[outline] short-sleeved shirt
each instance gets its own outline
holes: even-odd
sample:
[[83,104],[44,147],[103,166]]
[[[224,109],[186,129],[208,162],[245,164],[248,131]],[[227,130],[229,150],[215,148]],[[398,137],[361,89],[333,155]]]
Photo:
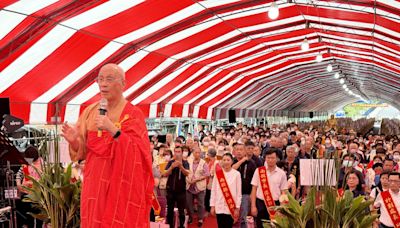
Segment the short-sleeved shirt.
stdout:
[[[382,197],[380,192],[378,195],[378,196],[375,201],[374,206],[378,208],[380,208],[381,216],[380,214],[379,220],[382,224],[386,226],[393,227],[394,225],[387,210]],[[397,211],[400,211],[400,191],[399,193],[395,193],[390,190],[389,189],[390,194],[397,209]]]
[[[288,188],[288,186],[286,174],[283,170],[277,167],[276,167],[274,171],[270,172],[267,167],[267,174],[269,186],[272,196],[273,200],[275,201],[279,200],[280,194],[281,196],[281,191],[289,189]],[[259,168],[257,168],[253,176],[251,183],[252,185],[257,187],[256,196],[259,199],[264,200],[264,197],[262,189],[260,185]]]
[[[180,167],[175,167],[172,171],[172,172],[168,177],[167,186],[167,190],[173,192],[178,192],[178,193],[187,191],[186,190],[186,177],[181,171],[179,168]],[[189,164],[187,161],[183,160],[182,163],[183,167],[188,170],[189,170]],[[170,160],[167,165],[166,168],[167,171],[171,166],[172,164],[175,160]]]

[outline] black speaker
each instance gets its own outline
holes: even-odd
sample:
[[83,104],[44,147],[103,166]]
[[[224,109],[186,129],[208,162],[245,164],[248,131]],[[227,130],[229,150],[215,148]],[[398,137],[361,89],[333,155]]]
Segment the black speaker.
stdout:
[[229,110],[228,114],[229,122],[230,123],[236,123],[236,111],[234,110]]
[[2,126],[3,119],[3,115],[6,114],[10,114],[10,107],[9,98],[0,98],[0,126]]
[[313,118],[314,115],[313,112],[309,112],[309,118]]

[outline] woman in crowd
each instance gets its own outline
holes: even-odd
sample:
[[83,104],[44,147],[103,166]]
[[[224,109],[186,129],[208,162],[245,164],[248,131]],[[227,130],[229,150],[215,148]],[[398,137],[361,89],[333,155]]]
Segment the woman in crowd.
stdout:
[[[211,210],[211,215],[216,215],[219,228],[231,228],[236,221],[239,217],[239,211],[241,203],[242,192],[241,191],[241,178],[240,173],[236,170],[232,168],[233,161],[233,157],[230,153],[223,154],[221,165],[222,167],[217,166],[216,175],[213,181],[211,192],[210,202]],[[229,192],[229,194],[224,194],[225,192]],[[222,189],[225,189],[224,193]]]
[[360,177],[356,172],[357,171],[353,170],[349,172],[348,171],[346,178],[346,189],[350,190],[353,194],[354,199],[355,198],[361,195],[365,196],[365,193],[363,189],[362,184]]
[[[156,164],[156,165],[160,171],[160,175],[165,173],[167,164],[172,158],[172,151],[168,148],[166,149],[165,149],[162,155],[162,159],[159,160],[160,163]],[[166,197],[167,193],[166,189],[168,178],[169,177],[163,176],[161,175],[160,182],[159,180],[159,185],[160,195]],[[161,161],[163,162],[160,162]]]
[[384,172],[382,172],[379,176],[379,182],[371,191],[370,195],[369,195],[371,200],[375,200],[379,193],[383,191],[387,191],[388,190],[390,186],[389,179],[389,173],[391,172],[386,171]]

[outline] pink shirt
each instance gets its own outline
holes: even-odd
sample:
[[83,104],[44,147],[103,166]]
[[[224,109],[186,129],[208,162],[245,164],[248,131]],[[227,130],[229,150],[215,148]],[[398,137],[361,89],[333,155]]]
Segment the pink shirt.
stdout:
[[[286,173],[281,169],[275,166],[275,170],[271,172],[270,172],[267,167],[267,174],[269,185],[270,190],[274,201],[280,200],[279,199],[282,190],[287,190],[288,188]],[[251,183],[252,185],[257,187],[256,196],[259,199],[264,200],[264,197],[262,189],[260,185],[259,168],[257,168],[253,176]]]

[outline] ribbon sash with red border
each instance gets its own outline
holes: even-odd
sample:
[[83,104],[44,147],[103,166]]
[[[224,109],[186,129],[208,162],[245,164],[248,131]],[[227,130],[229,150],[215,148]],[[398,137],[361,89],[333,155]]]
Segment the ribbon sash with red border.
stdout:
[[391,195],[390,195],[389,191],[380,192],[386,208],[394,225],[395,228],[400,228],[400,216],[398,211],[393,200]]
[[216,173],[217,179],[224,197],[225,201],[227,204],[232,217],[233,219],[236,206],[232,195],[228,185],[222,169],[219,167],[220,168],[216,169]]
[[267,209],[270,215],[270,219],[272,220],[274,218],[276,211],[269,208],[276,206],[275,205],[275,201],[273,199],[270,189],[267,174],[265,165],[261,167],[259,167],[259,171],[260,185],[263,193],[264,199]]
[[152,207],[154,211],[155,215],[160,215],[161,209],[161,207],[157,198],[157,197],[153,191],[152,198]]

